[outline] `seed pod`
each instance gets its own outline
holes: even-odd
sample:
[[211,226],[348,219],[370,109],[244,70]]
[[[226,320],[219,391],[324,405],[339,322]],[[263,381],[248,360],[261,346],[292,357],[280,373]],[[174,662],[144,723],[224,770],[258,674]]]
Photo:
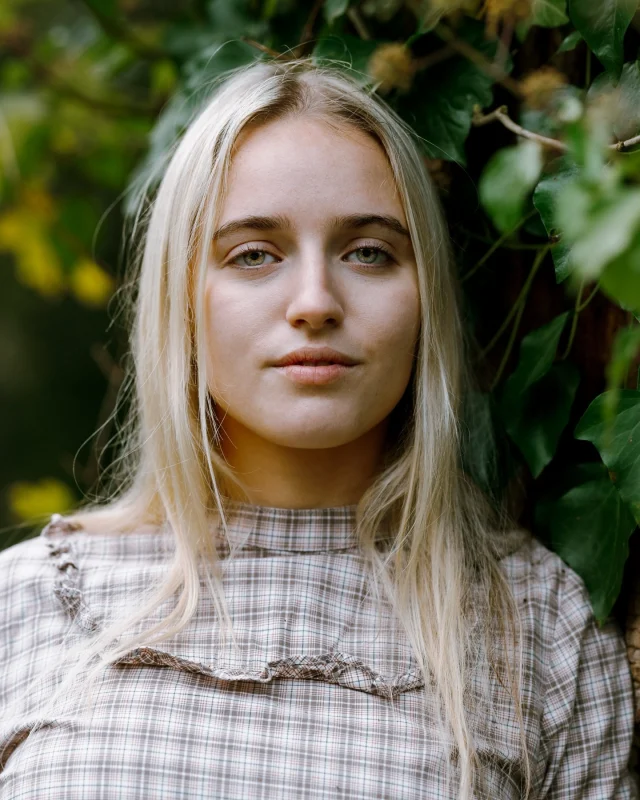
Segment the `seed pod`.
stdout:
[[403,92],[409,92],[415,72],[415,66],[411,51],[402,43],[387,43],[379,46],[372,54],[368,63],[368,73],[377,85],[377,89],[382,95],[396,88]]
[[543,66],[527,75],[521,80],[520,84],[525,103],[531,108],[536,109],[543,109],[548,106],[551,99],[556,91],[567,84],[567,80],[564,74],[553,67],[549,66]]
[[496,37],[498,23],[502,20],[509,20],[513,22],[523,21],[531,15],[533,9],[532,4],[532,0],[485,0],[483,10],[486,15],[487,32],[490,37]]

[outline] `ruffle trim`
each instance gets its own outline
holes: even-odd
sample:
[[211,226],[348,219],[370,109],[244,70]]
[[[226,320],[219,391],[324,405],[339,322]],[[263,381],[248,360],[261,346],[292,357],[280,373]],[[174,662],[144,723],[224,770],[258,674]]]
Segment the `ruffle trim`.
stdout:
[[212,666],[177,656],[165,651],[150,647],[142,647],[134,650],[112,663],[119,665],[161,666],[204,675],[223,681],[246,681],[266,683],[278,678],[322,681],[391,699],[406,691],[424,687],[424,680],[415,668],[392,678],[386,678],[373,670],[360,659],[340,652],[331,652],[316,656],[299,655],[269,662],[261,669],[234,669]]
[[72,542],[68,540],[50,539],[56,535],[67,535],[80,529],[80,526],[66,519],[59,514],[54,514],[48,524],[43,528],[41,535],[44,539],[56,572],[56,577],[53,591],[66,612],[81,629],[89,633],[97,630],[99,626],[99,619],[93,614],[84,601],[83,594],[80,585],[80,575],[76,560],[76,553]]

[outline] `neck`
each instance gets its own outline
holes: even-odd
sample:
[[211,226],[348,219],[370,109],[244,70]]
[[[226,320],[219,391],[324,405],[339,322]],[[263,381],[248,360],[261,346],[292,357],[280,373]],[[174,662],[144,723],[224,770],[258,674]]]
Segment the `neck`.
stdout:
[[266,440],[227,415],[221,429],[223,455],[245,487],[248,497],[241,497],[237,490],[229,489],[230,498],[258,505],[282,508],[312,508],[333,507],[357,504],[379,471],[386,433],[386,424],[381,424],[354,441],[333,448],[304,449],[284,446]]

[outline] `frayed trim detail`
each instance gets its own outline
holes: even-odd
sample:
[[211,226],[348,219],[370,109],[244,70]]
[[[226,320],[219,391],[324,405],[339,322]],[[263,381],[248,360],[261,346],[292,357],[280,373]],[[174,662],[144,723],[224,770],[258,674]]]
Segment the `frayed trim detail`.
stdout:
[[165,651],[150,647],[140,647],[116,660],[113,665],[163,666],[191,673],[196,673],[226,681],[248,681],[266,683],[278,678],[323,681],[380,696],[390,700],[407,691],[424,687],[424,680],[415,668],[392,678],[386,678],[373,670],[359,658],[338,652],[331,652],[317,656],[293,656],[266,663],[262,669],[247,669],[212,666],[182,658]]
[[79,525],[63,517],[59,514],[54,514],[48,524],[41,533],[49,552],[49,556],[57,574],[55,580],[53,592],[62,605],[65,611],[80,628],[87,632],[95,632],[99,626],[99,620],[90,610],[86,604],[80,586],[80,574],[76,562],[76,553],[72,542],[68,540],[50,539],[57,534],[67,535],[80,529]]

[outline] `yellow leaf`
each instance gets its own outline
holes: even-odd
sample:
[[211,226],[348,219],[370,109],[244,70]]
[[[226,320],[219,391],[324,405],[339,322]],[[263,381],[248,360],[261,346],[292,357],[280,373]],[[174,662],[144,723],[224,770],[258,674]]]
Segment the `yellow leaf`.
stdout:
[[29,520],[36,517],[45,516],[54,513],[63,513],[73,507],[75,499],[71,490],[65,483],[53,478],[45,478],[36,483],[22,482],[15,482],[8,488],[8,495],[9,507],[15,516],[22,520]]
[[37,227],[33,226],[31,237],[22,241],[14,250],[16,257],[17,278],[25,285],[37,291],[46,297],[55,297],[61,294],[65,286],[63,271],[56,253],[43,234],[38,232]]
[[19,211],[14,209],[0,216],[0,249],[14,251],[25,238],[27,233],[27,221],[24,215]]
[[55,211],[51,195],[35,184],[23,189],[18,206],[0,216],[0,250],[10,251],[15,258],[17,279],[23,284],[47,297],[58,297],[66,287],[62,266],[59,258],[49,239],[48,223],[54,216]]
[[77,299],[85,305],[95,307],[101,307],[105,305],[114,290],[114,282],[112,277],[95,262],[89,259],[82,259],[76,264],[69,281],[71,290]]

